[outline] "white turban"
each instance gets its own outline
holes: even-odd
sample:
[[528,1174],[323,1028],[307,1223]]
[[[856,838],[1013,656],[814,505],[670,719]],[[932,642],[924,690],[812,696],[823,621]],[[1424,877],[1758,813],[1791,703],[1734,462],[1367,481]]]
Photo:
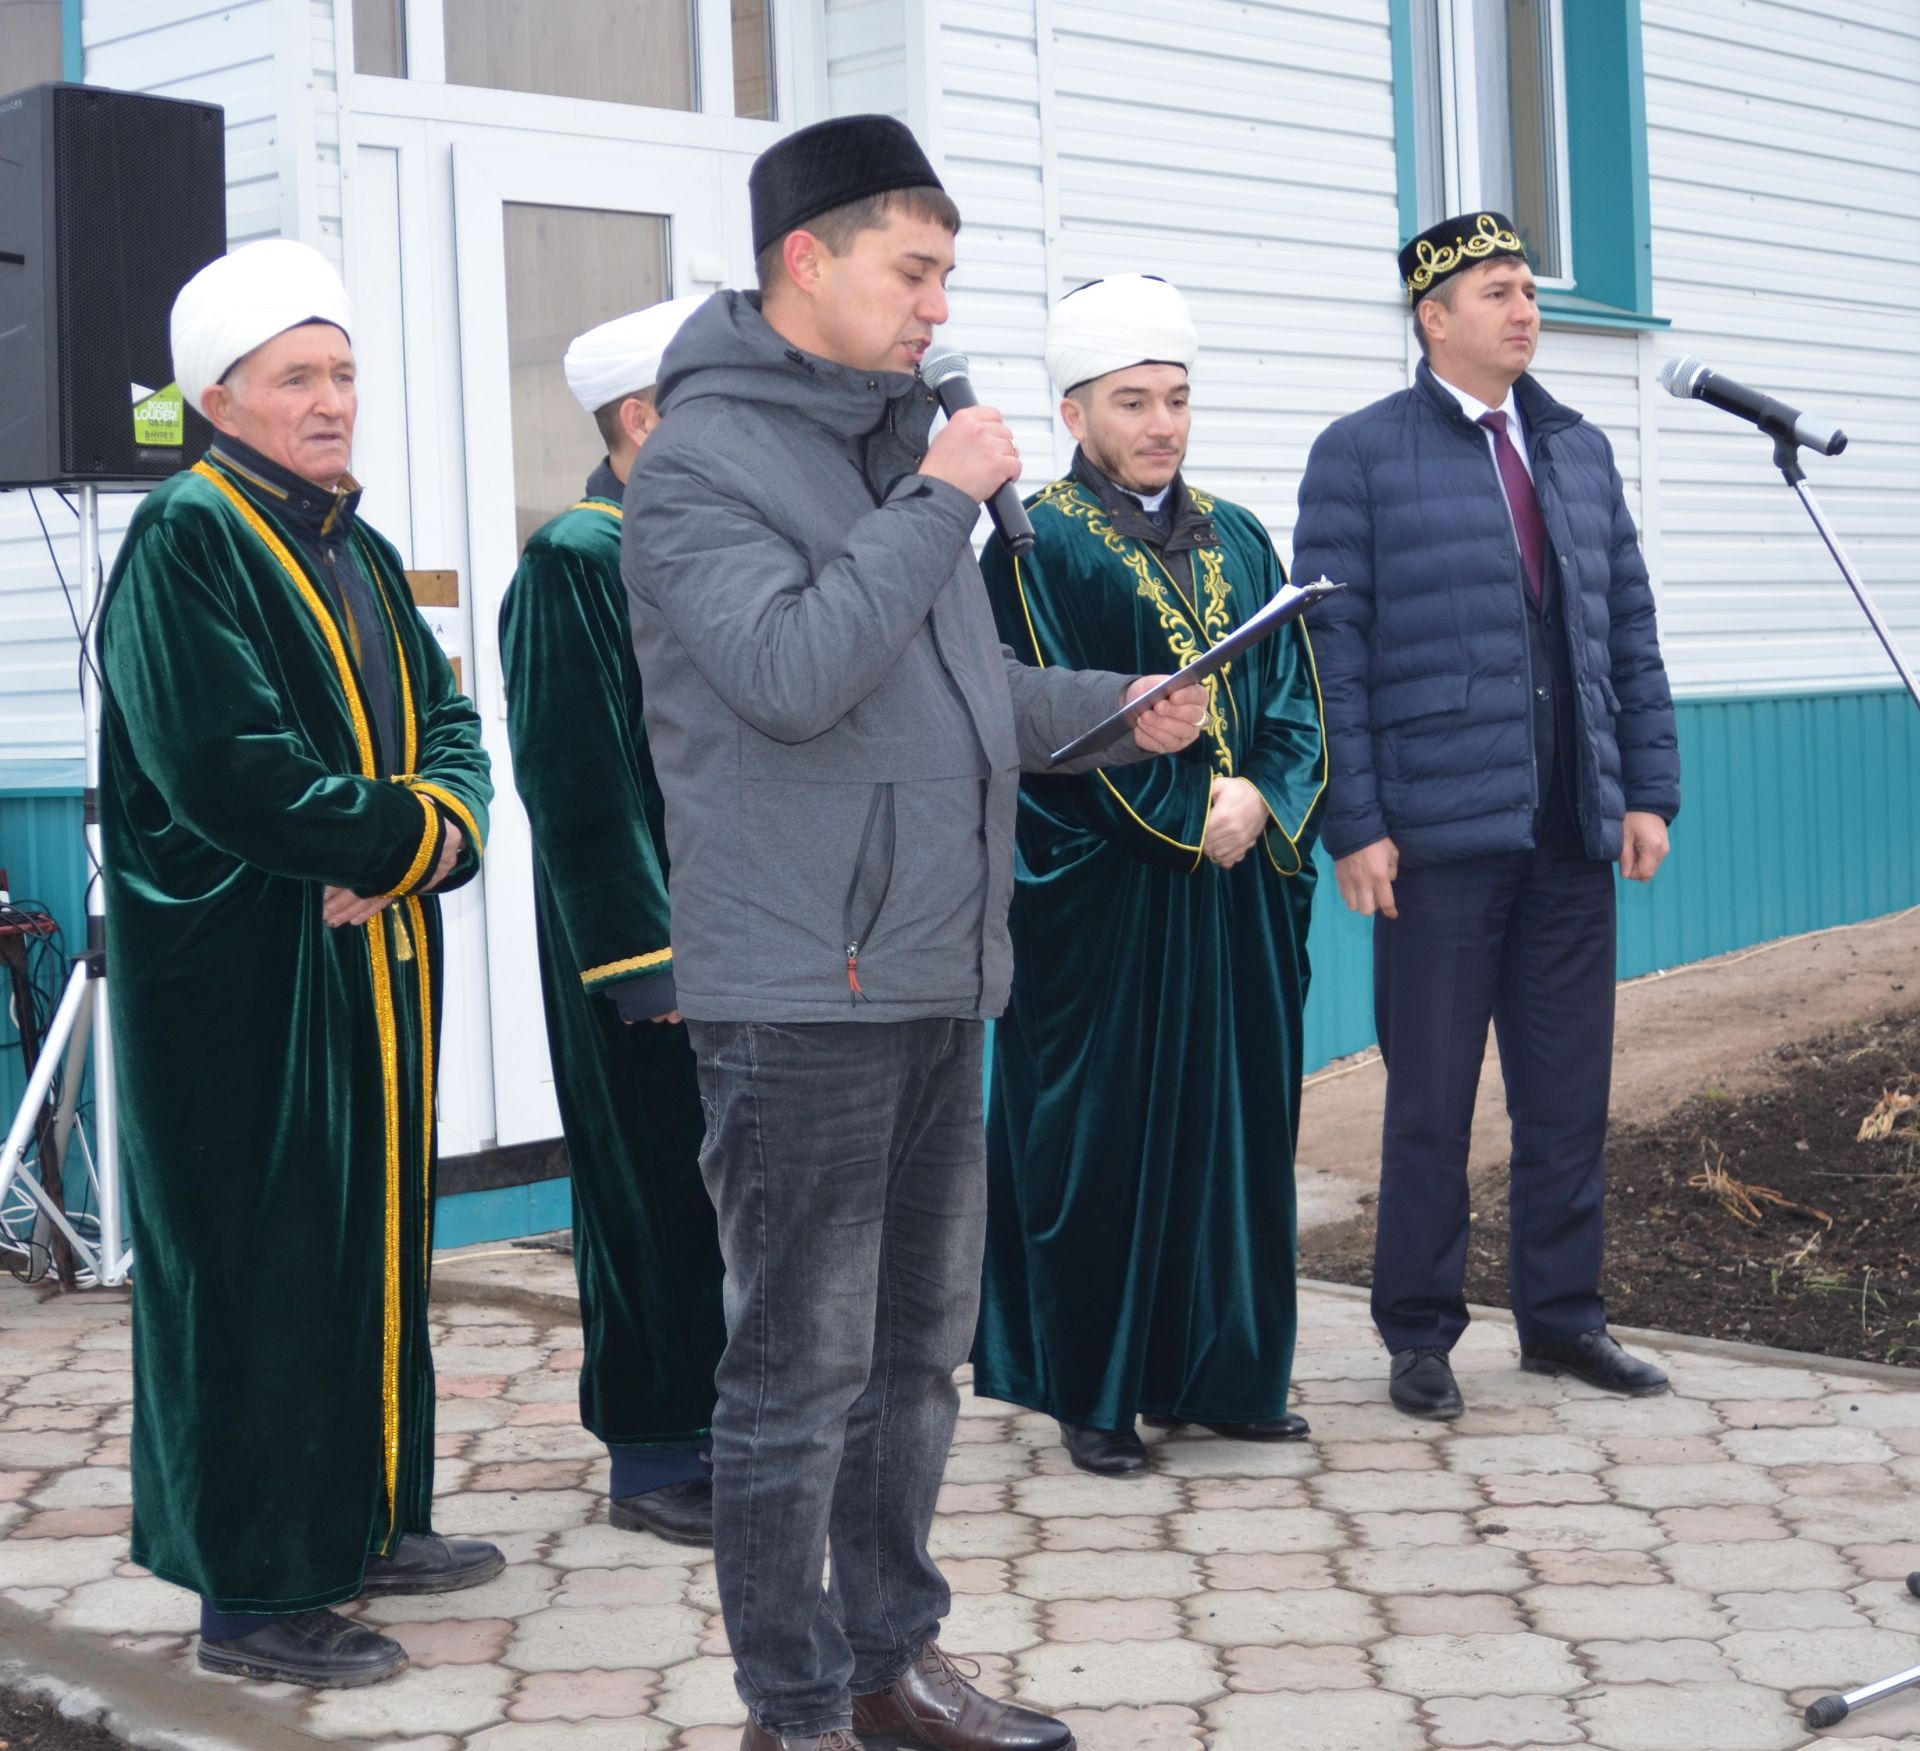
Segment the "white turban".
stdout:
[[1159,277],[1134,273],[1109,276],[1070,293],[1053,306],[1046,329],[1045,364],[1057,393],[1064,395],[1075,387],[1109,373],[1147,362],[1173,364],[1191,369],[1198,353],[1197,333],[1186,300],[1174,286]]
[[353,316],[347,293],[333,265],[315,249],[292,239],[268,239],[249,244],[206,265],[181,288],[171,312],[171,350],[175,377],[188,404],[199,412],[204,391],[220,381],[238,360],[284,331],[318,319],[351,334]]
[[615,401],[653,388],[658,383],[662,356],[685,320],[707,300],[702,296],[689,296],[657,304],[599,325],[574,339],[565,353],[564,368],[569,387],[586,412],[593,413]]

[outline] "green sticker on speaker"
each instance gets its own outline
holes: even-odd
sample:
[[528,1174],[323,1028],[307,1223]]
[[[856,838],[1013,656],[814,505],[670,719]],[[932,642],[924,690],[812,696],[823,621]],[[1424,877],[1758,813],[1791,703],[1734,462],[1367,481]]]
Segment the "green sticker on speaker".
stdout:
[[[136,402],[133,411],[135,443],[144,447],[163,447],[182,448],[184,441],[184,396],[176,381]],[[136,393],[144,386],[134,385]]]

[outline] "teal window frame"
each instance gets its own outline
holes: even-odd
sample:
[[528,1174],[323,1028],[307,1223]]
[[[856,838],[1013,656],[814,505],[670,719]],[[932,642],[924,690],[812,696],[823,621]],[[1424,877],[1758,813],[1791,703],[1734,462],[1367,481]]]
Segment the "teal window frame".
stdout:
[[82,0],[62,0],[63,78],[66,82],[79,83],[83,80]]
[[[1571,250],[1575,277],[1572,289],[1542,288],[1539,301],[1544,318],[1557,326],[1605,330],[1664,330],[1671,322],[1653,313],[1652,243],[1644,67],[1640,0],[1570,0],[1564,9]],[[1415,0],[1389,0],[1396,150],[1396,189],[1402,239],[1418,231],[1412,11]]]

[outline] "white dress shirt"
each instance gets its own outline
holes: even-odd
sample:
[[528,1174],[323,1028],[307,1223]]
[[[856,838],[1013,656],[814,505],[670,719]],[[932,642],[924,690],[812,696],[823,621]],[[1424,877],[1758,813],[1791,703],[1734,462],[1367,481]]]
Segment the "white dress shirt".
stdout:
[[[1497,408],[1492,408],[1434,371],[1435,381],[1450,392],[1460,404],[1469,420],[1477,424],[1485,413],[1497,411],[1507,414],[1507,433],[1531,479],[1532,470],[1525,430],[1514,392],[1511,386],[1503,403]],[[1489,449],[1498,467],[1496,435],[1491,429],[1483,428]]]

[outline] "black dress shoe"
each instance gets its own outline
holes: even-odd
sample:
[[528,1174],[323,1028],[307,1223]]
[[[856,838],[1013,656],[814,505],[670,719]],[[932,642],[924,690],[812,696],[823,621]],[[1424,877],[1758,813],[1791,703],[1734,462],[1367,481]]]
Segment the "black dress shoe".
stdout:
[[1075,1466],[1094,1475],[1109,1477],[1130,1477],[1145,1474],[1151,1469],[1146,1448],[1134,1430],[1101,1430],[1061,1422],[1060,1426],[1062,1442]]
[[1074,1751],[1075,1736],[1063,1722],[1031,1709],[988,1697],[972,1685],[981,1668],[970,1660],[964,1669],[930,1640],[917,1660],[887,1690],[852,1696],[852,1720],[859,1743],[869,1751]]
[[[1196,1425],[1226,1439],[1256,1442],[1285,1442],[1305,1439],[1310,1434],[1310,1426],[1304,1417],[1289,1413],[1276,1419],[1247,1422],[1201,1422]],[[1175,1430],[1188,1426],[1184,1420],[1167,1417],[1148,1415],[1140,1419],[1149,1427],[1166,1430]]]
[[749,1717],[739,1744],[739,1751],[865,1751],[862,1742],[848,1729],[833,1730],[821,1735],[778,1735],[762,1727]]
[[713,1546],[713,1491],[710,1477],[700,1477],[609,1501],[609,1523],[617,1529],[648,1532],[670,1543],[706,1548]]
[[1418,1347],[1395,1353],[1391,1360],[1389,1395],[1394,1405],[1407,1414],[1433,1420],[1450,1420],[1461,1415],[1465,1407],[1445,1350],[1437,1347]]
[[1524,1372],[1547,1375],[1568,1374],[1598,1389],[1629,1396],[1647,1396],[1667,1390],[1670,1380],[1664,1371],[1627,1353],[1603,1326],[1569,1340],[1522,1346],[1521,1367]]
[[364,1573],[362,1597],[445,1593],[480,1585],[500,1573],[505,1565],[504,1555],[495,1545],[475,1538],[447,1538],[436,1534],[404,1534],[390,1554],[369,1556]]
[[314,1687],[345,1688],[374,1684],[396,1675],[410,1664],[400,1643],[326,1609],[274,1617],[268,1625],[248,1635],[223,1641],[200,1640],[198,1666],[213,1673]]

